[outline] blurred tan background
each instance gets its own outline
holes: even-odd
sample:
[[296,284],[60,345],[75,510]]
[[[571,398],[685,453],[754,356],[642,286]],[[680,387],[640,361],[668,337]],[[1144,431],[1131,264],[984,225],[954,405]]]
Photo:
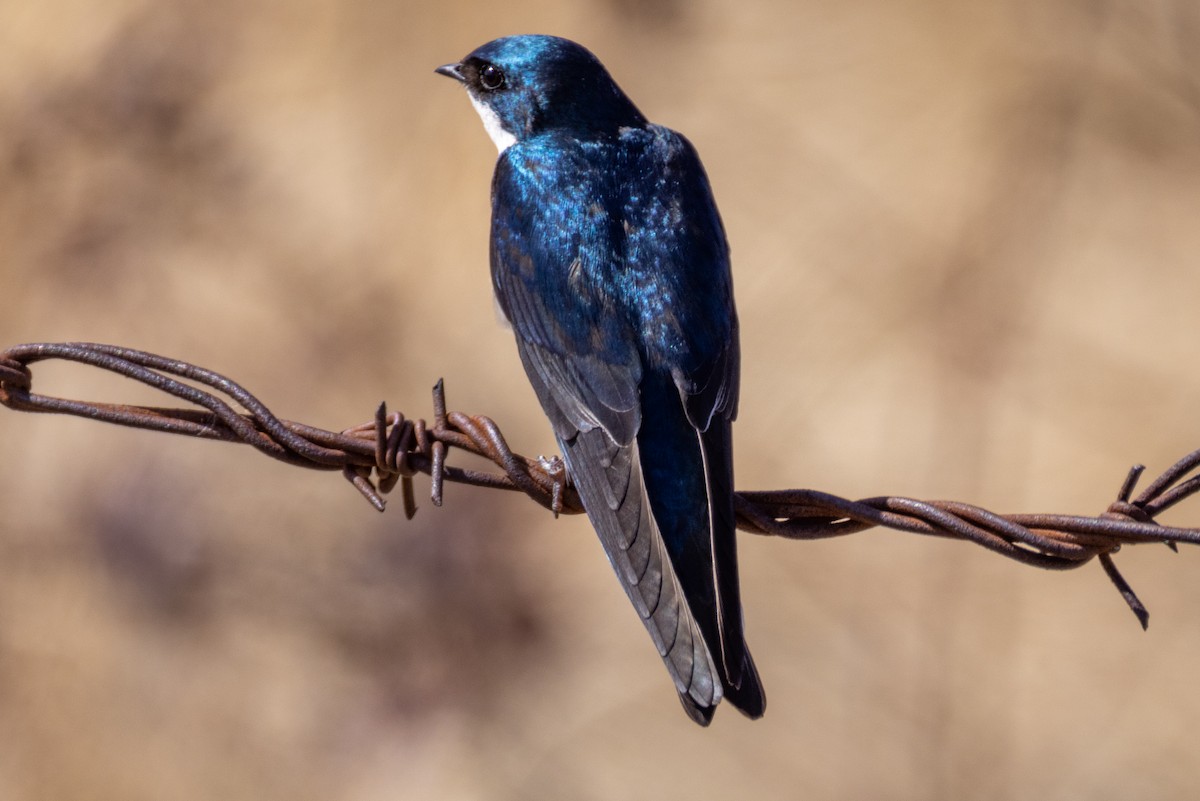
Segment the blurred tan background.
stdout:
[[[737,457],[740,488],[814,487],[850,496],[893,494],[969,500],[999,511],[1102,512],[1134,461],[1156,472],[1199,444],[1197,346],[1200,323],[1200,7],[1188,0],[741,2],[438,3],[58,0],[0,6],[0,344],[81,339],[123,344],[198,362],[242,381],[283,417],[337,429],[369,418],[377,401],[428,418],[430,385],[444,375],[452,408],[494,416],[519,452],[551,453],[554,444],[492,305],[485,257],[492,147],[461,90],[431,71],[493,37],[517,32],[557,32],[590,45],[650,118],[686,132],[705,158],[733,243],[745,362]],[[752,724],[726,708],[707,731],[691,725],[582,517],[557,521],[520,497],[450,486],[444,508],[377,515],[337,475],[293,470],[240,448],[0,410],[0,799],[608,799],[612,798],[1187,799],[1200,792],[1195,733],[1200,722],[1200,551],[1128,548],[1117,561],[1153,613],[1145,634],[1096,565],[1063,575],[1034,571],[969,546],[883,531],[814,545],[742,537],[747,630],[771,700],[765,720]],[[69,396],[143,401],[152,397],[78,368],[37,366],[37,388]],[[1170,514],[1173,522],[1200,522],[1200,501]]]

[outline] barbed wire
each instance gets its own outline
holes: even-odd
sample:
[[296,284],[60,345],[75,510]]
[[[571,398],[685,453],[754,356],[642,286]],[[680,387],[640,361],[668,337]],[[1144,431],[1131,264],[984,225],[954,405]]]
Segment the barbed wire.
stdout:
[[[236,381],[187,362],[122,347],[92,343],[37,343],[14,346],[0,353],[0,404],[19,411],[67,414],[131,427],[249,445],[276,460],[315,470],[339,470],[379,512],[385,509],[384,497],[399,483],[405,516],[411,519],[416,510],[412,477],[419,473],[431,476],[431,502],[441,507],[445,482],[520,491],[556,514],[584,511],[559,458],[533,459],[514,453],[491,418],[447,411],[443,381],[433,387],[433,425],[378,406],[374,419],[337,433],[280,419]],[[1109,509],[1097,517],[1051,514],[997,514],[971,504],[887,496],[850,500],[816,490],[738,491],[734,497],[738,527],[749,533],[803,540],[845,536],[876,527],[966,541],[1021,563],[1052,570],[1074,569],[1096,559],[1143,626],[1148,626],[1149,613],[1115,566],[1113,556],[1122,545],[1157,542],[1175,549],[1177,542],[1200,544],[1200,528],[1168,527],[1154,520],[1160,513],[1200,491],[1200,449],[1178,460],[1135,498],[1131,497],[1144,469],[1140,464],[1130,469]],[[199,408],[167,408],[83,401],[33,394],[31,364],[53,358],[93,366],[138,381]],[[502,473],[451,466],[446,460],[450,447],[490,460]]]

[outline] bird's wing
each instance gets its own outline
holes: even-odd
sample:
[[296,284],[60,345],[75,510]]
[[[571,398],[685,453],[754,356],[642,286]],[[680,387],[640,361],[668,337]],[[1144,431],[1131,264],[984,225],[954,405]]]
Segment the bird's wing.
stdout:
[[500,158],[493,186],[492,275],[497,298],[515,332],[520,355],[534,389],[552,423],[576,487],[612,566],[661,654],[688,713],[700,723],[707,723],[723,693],[721,674],[683,590],[647,497],[637,436],[643,422],[639,389],[645,367],[629,320],[616,306],[610,288],[594,280],[600,265],[591,262],[614,258],[615,224],[580,182],[559,180],[556,176],[579,175],[588,165],[548,165],[511,148]]
[[[652,352],[661,377],[649,371],[642,382],[644,424],[639,436],[650,495],[657,505],[671,508],[655,514],[688,599],[724,672],[726,696],[751,717],[761,715],[765,702],[743,635],[734,517],[731,424],[737,413],[740,364],[739,340],[726,237],[703,167],[692,145],[683,136],[660,126],[650,126],[654,145],[646,150],[658,183],[649,200],[633,210],[638,217],[631,230],[648,232],[637,243],[637,271],[653,283],[655,296],[671,299],[669,315],[660,314],[655,304],[640,304],[647,312],[641,324],[648,337],[642,346]],[[659,419],[648,419],[653,408]]]

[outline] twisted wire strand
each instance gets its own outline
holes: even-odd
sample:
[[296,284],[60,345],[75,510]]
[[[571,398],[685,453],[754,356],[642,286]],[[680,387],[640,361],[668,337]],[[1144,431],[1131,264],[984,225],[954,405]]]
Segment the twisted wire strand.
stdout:
[[[127,348],[94,343],[35,343],[14,346],[0,353],[0,404],[19,411],[68,414],[120,425],[220,441],[244,443],[277,460],[309,469],[338,470],[379,512],[385,509],[384,497],[399,483],[404,511],[410,519],[416,510],[413,477],[419,473],[431,477],[431,501],[440,507],[446,482],[520,491],[556,514],[583,512],[561,459],[532,459],[513,452],[493,420],[447,410],[442,380],[433,387],[433,425],[392,412],[381,402],[373,420],[334,432],[280,419],[241,385],[218,373],[181,361]],[[1155,522],[1157,515],[1200,491],[1200,449],[1177,461],[1130,501],[1144,468],[1136,464],[1125,477],[1112,504],[1098,517],[1051,514],[998,514],[968,503],[881,496],[854,501],[812,489],[736,492],[735,500],[738,528],[754,534],[804,540],[845,536],[876,527],[970,542],[1020,563],[1053,570],[1077,569],[1095,557],[1145,629],[1148,612],[1118,570],[1111,556],[1123,545],[1150,542],[1200,544],[1200,528],[1168,527]],[[68,360],[106,370],[150,386],[199,408],[165,408],[84,401],[33,394],[31,364],[50,359]],[[490,461],[503,472],[468,469],[446,464],[451,447]]]

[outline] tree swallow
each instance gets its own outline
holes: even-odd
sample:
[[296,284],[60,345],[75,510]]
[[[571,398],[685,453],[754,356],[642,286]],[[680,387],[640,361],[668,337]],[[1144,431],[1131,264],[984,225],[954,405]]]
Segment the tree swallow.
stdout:
[[736,552],[731,427],[737,411],[740,356],[727,241],[705,172],[692,144],[679,133],[648,122],[592,53],[576,43],[558,37],[527,35],[494,40],[436,71],[462,83],[499,152],[492,185],[490,264],[496,298],[514,331],[522,363],[557,437],[571,477],[610,562],[663,659],[689,717],[706,726],[723,697],[752,719],[762,716],[766,699],[744,639]]

